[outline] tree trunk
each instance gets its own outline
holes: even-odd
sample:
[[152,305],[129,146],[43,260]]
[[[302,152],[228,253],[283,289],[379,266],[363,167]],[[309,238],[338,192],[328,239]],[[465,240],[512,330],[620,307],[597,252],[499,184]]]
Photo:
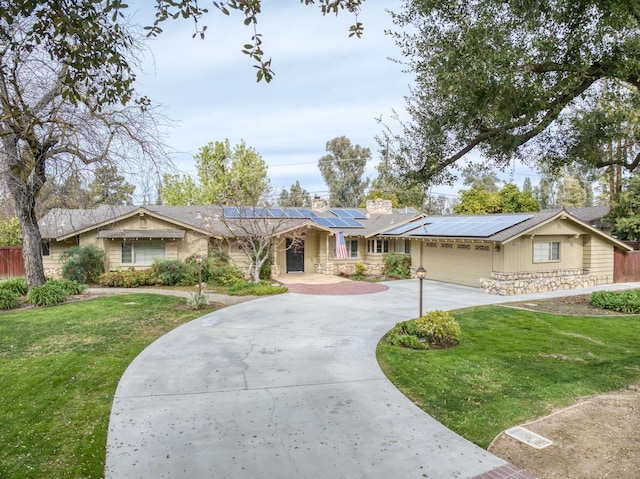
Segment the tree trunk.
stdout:
[[28,289],[45,284],[45,278],[42,257],[42,246],[41,235],[37,223],[34,210],[28,205],[18,204],[16,200],[16,208],[18,211],[18,216],[22,230],[23,240],[23,255]]

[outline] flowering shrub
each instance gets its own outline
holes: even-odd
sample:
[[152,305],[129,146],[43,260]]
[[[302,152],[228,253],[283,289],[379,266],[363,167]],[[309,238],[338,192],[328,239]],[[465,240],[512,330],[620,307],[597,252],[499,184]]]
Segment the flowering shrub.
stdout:
[[63,264],[62,269],[62,276],[66,279],[77,281],[79,283],[85,283],[97,282],[100,276],[104,271],[104,266],[103,261],[105,257],[105,251],[94,245],[87,245],[85,246],[76,246],[68,249],[61,254],[60,260]]
[[431,346],[448,347],[458,344],[461,331],[458,323],[450,313],[439,310],[435,310],[424,315],[416,320],[416,328],[419,335],[426,337]]

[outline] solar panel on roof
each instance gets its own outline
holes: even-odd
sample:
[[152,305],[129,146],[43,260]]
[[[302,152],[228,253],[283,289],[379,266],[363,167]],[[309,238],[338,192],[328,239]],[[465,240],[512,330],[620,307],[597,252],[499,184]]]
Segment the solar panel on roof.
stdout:
[[423,226],[411,231],[411,235],[420,236],[441,236],[482,237],[487,237],[504,230],[531,218],[534,215],[487,215],[485,216],[463,216],[441,217],[433,217],[427,218]]
[[335,215],[340,218],[362,219],[366,219],[366,215],[358,210],[352,209],[332,209],[331,212]]
[[315,217],[311,220],[321,226],[332,228],[365,228],[362,224],[356,220],[351,218],[341,218],[319,217]]
[[384,233],[386,235],[401,235],[412,230],[420,227],[424,225],[427,220],[423,219],[419,219],[421,220],[414,221],[397,227]]

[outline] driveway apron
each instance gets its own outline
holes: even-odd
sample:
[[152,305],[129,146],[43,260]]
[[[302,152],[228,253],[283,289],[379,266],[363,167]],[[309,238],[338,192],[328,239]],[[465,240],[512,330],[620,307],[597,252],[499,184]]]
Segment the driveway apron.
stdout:
[[[136,478],[247,478],[471,478],[507,464],[503,461],[457,435],[420,410],[386,379],[375,360],[375,347],[382,335],[399,321],[418,316],[418,281],[385,282],[389,289],[380,293],[350,296],[319,296],[290,293],[239,304],[213,312],[182,326],[155,341],[132,362],[122,378],[116,392],[109,425],[106,472],[107,479]],[[487,295],[474,288],[424,281],[424,310],[443,309],[515,300]]]

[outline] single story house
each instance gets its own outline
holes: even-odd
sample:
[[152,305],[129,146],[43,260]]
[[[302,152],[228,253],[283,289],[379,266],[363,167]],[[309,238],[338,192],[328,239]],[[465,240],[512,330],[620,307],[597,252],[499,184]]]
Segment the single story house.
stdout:
[[180,260],[218,248],[226,252],[234,263],[243,270],[248,268],[247,256],[239,246],[239,239],[267,234],[271,239],[274,253],[272,276],[298,273],[353,274],[357,264],[363,264],[369,274],[381,274],[385,255],[392,253],[410,255],[413,272],[421,265],[427,269],[427,278],[482,288],[491,294],[508,294],[580,287],[613,282],[613,263],[614,247],[626,251],[632,249],[594,226],[594,209],[561,210],[513,214],[457,216],[427,216],[413,209],[392,209],[389,200],[368,201],[366,208],[330,208],[324,199],[315,198],[311,208],[265,208],[198,206],[103,206],[90,210],[52,209],[39,223],[43,241],[43,258],[46,274],[54,275],[60,272],[60,254],[70,246],[93,244],[105,250],[107,271],[148,268],[155,258]]

